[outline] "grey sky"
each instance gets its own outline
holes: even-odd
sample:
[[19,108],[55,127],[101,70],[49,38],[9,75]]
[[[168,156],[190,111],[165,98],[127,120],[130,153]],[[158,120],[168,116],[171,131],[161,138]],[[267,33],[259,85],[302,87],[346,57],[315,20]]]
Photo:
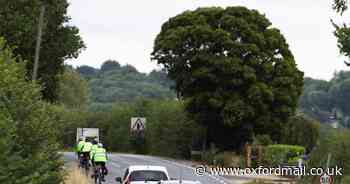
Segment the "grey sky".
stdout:
[[[236,0],[119,0],[70,0],[71,5],[68,12],[72,19],[71,23],[79,27],[82,36],[87,46],[78,59],[67,61],[74,66],[87,65],[98,67],[107,59],[113,59],[118,61],[122,64],[128,63],[134,65],[140,72],[150,72],[152,69],[159,68],[156,63],[150,61],[150,56],[153,46],[153,42],[160,29],[161,25],[171,17],[181,13],[186,10],[193,10],[199,7],[208,6],[219,6],[223,7],[241,5],[252,9],[256,9],[265,14],[273,24],[273,26],[279,28],[286,38],[295,57],[299,69],[305,72],[305,76],[322,79],[330,79],[335,70],[347,69],[342,62],[344,58],[340,56],[337,46],[336,40],[332,33],[333,28],[330,22],[330,18],[336,18],[340,23],[342,19],[332,11],[331,6],[332,0]],[[350,16],[346,15],[346,20],[350,21]]]

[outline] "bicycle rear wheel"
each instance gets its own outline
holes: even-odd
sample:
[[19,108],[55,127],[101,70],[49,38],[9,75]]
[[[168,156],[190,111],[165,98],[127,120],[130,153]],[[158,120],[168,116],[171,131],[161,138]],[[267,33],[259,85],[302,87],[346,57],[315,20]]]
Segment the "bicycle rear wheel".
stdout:
[[95,184],[102,184],[103,181],[102,180],[103,174],[102,176],[103,172],[102,174],[102,169],[99,167],[97,170],[95,177]]

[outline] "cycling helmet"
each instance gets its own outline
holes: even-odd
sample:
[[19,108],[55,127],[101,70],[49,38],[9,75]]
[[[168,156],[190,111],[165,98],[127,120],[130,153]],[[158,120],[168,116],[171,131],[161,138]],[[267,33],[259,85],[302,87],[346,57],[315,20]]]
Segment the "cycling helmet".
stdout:
[[99,143],[98,142],[97,140],[93,140],[92,143],[93,144],[95,145]]

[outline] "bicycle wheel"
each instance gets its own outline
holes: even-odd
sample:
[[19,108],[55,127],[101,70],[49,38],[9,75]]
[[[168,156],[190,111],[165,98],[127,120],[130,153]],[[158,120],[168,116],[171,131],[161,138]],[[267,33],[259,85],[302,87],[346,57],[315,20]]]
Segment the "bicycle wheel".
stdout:
[[85,162],[84,168],[86,176],[90,175],[89,174],[89,166],[88,162]]
[[101,170],[103,169],[99,168],[98,167],[95,177],[95,184],[102,184],[102,174]]

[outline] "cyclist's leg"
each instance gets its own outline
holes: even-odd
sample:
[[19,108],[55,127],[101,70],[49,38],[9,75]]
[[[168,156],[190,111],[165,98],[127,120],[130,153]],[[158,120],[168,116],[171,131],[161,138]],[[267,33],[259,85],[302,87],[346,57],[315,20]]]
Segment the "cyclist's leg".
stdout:
[[93,159],[91,160],[92,164],[93,172],[91,176],[91,177],[95,177],[96,173],[96,164]]
[[88,152],[83,152],[83,157],[84,163],[87,168],[89,167],[89,163]]
[[100,162],[94,162],[95,167],[94,170],[94,176],[96,180],[97,178],[95,177],[101,177],[99,176],[103,177],[102,176],[98,174],[99,170],[100,167],[101,169],[101,165]]
[[100,162],[100,166],[102,170],[102,181],[106,182],[105,181],[105,175],[107,175],[106,172],[105,162]]
[[102,166],[104,175],[108,175],[108,170],[106,166],[106,162],[102,162]]
[[78,159],[80,167],[84,166],[83,165],[83,153],[82,152],[78,152]]

